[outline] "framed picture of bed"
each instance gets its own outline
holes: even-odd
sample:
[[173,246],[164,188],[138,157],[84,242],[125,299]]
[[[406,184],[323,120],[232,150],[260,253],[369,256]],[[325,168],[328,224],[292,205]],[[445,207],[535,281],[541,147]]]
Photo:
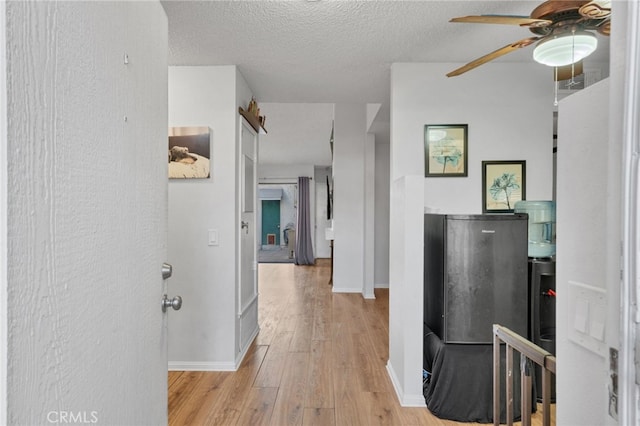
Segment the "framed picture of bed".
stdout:
[[168,148],[168,178],[173,179],[206,178],[210,178],[211,172],[210,168],[211,158],[211,130],[207,127],[169,127]]

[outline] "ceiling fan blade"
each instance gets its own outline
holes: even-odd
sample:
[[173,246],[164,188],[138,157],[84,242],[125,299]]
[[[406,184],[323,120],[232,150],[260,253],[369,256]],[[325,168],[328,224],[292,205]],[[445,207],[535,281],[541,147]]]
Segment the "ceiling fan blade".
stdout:
[[554,80],[557,81],[567,80],[571,78],[579,75],[583,73],[583,61],[579,61],[572,65],[572,64],[560,67],[557,67],[557,73],[554,72]]
[[594,19],[603,19],[609,17],[611,14],[611,0],[592,0],[579,8],[579,14],[587,18]]
[[597,28],[598,33],[599,33],[605,36],[610,36],[611,28],[611,20],[609,19],[605,21],[600,25]]
[[505,46],[479,58],[447,74],[447,77],[453,77],[462,74],[483,64],[516,50],[530,45],[545,37],[528,37],[530,38],[523,39],[511,44]]
[[516,25],[526,27],[543,27],[552,24],[552,21],[544,19],[533,19],[526,16],[498,15],[476,15],[472,16],[467,16],[450,19],[450,22],[469,23],[499,24],[510,25]]

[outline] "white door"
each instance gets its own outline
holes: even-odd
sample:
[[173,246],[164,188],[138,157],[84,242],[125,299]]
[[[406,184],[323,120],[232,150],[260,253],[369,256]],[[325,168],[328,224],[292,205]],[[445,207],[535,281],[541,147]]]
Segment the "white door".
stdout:
[[244,119],[241,119],[240,132],[241,137],[238,169],[240,185],[239,227],[238,284],[239,282],[238,315],[240,322],[240,344],[238,349],[241,353],[246,349],[257,329],[257,301],[258,297],[257,284],[257,244],[256,235],[257,165],[257,134]]
[[1,239],[5,278],[6,318],[10,332],[2,341],[9,366],[0,376],[6,391],[6,418],[0,418],[0,424],[105,424],[118,425],[167,424],[167,354],[166,327],[169,314],[161,312],[161,299],[165,291],[161,268],[167,257],[167,18],[160,3],[142,2],[6,2],[6,52],[29,52],[24,55],[10,55],[6,79],[0,72],[0,98],[6,99],[0,143],[7,146],[0,170],[11,184],[0,191],[2,229],[7,230],[7,240]]

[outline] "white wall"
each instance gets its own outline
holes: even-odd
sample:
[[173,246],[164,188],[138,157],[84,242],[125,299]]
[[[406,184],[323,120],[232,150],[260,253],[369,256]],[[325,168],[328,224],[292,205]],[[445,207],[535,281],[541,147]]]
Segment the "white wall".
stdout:
[[[558,232],[557,247],[556,287],[557,291],[556,330],[557,368],[560,374],[557,384],[557,419],[560,424],[605,424],[608,397],[606,383],[608,360],[608,348],[602,344],[603,350],[597,353],[577,344],[575,339],[569,339],[576,320],[570,313],[576,312],[576,303],[584,299],[572,296],[569,281],[577,282],[605,290],[619,279],[615,269],[612,274],[607,269],[607,252],[619,252],[619,236],[615,245],[608,246],[608,222],[619,224],[620,162],[620,143],[607,143],[609,131],[609,81],[605,80],[561,100],[558,110],[558,125],[557,228]],[[612,332],[617,335],[617,320],[606,322],[606,335]],[[618,166],[612,171],[609,166],[609,158],[616,158]],[[590,305],[590,323],[595,319],[595,306]],[[609,181],[619,183],[614,190],[607,185]],[[607,297],[617,298],[616,291],[607,292]],[[608,206],[614,206],[616,210],[609,212]],[[578,396],[575,389],[581,389]]]
[[[239,346],[236,308],[237,288],[236,257],[238,232],[236,196],[239,185],[237,181],[237,147],[239,122],[237,90],[246,84],[239,79],[235,66],[195,66],[191,67],[169,67],[169,126],[207,126],[212,129],[211,152],[211,179],[169,180],[169,261],[174,267],[174,274],[169,283],[174,292],[182,295],[184,301],[182,310],[172,317],[169,326],[169,366],[174,369],[231,370],[235,368],[237,350]],[[218,229],[219,245],[208,246],[208,229]]]
[[166,341],[162,335],[167,315],[161,312],[162,279],[159,271],[166,256],[166,146],[167,19],[159,2],[8,2],[6,19],[7,85],[0,98],[8,100],[7,156],[0,156],[7,172],[8,238],[7,268],[8,298],[8,345],[7,388],[7,424],[49,424],[58,420],[61,411],[71,412],[89,424],[167,424]]
[[364,235],[364,265],[363,297],[369,299],[375,299],[374,289],[375,283],[375,219],[376,215],[375,206],[375,171],[376,135],[372,132],[365,135],[364,158],[364,218],[363,223],[364,227],[363,231]]
[[365,186],[364,182],[366,122],[366,104],[336,104],[335,108],[333,173],[334,181],[334,259],[333,292],[362,292],[364,283],[364,222]]
[[527,160],[527,199],[552,199],[552,95],[553,87],[552,76],[547,68],[533,64],[487,64],[458,77],[448,78],[444,76],[455,64],[393,64],[393,81],[400,83],[394,87],[394,97],[402,103],[392,113],[391,180],[406,174],[424,174],[424,124],[468,124],[469,169],[467,178],[425,178],[425,205],[449,213],[473,214],[482,212],[481,191],[481,161],[486,160]]
[[389,194],[390,190],[389,175],[390,160],[389,153],[390,148],[388,135],[384,139],[377,135],[376,137],[375,160],[375,248],[374,285],[378,288],[385,288],[389,286],[389,211],[390,205]]
[[422,212],[424,203],[422,196],[424,183],[423,175],[411,175],[398,178],[391,183],[390,227],[393,231],[390,236],[390,253],[389,270],[390,282],[389,305],[389,357],[387,368],[400,402],[404,406],[425,406],[425,401],[422,392],[422,369],[423,303],[422,268],[414,266],[423,264],[422,246],[416,247],[416,236],[423,233],[424,221]]
[[[552,75],[547,68],[533,64],[487,64],[459,77],[448,78],[444,75],[461,64],[393,64],[391,80],[391,116],[390,169],[391,191],[390,231],[390,346],[400,345],[390,355],[390,366],[398,377],[405,377],[406,381],[400,383],[399,394],[407,401],[416,401],[422,394],[421,371],[421,358],[416,361],[414,353],[422,353],[422,328],[409,335],[406,328],[409,324],[396,317],[414,303],[412,299],[422,292],[422,257],[407,266],[408,270],[402,272],[393,265],[402,261],[394,240],[403,241],[405,252],[423,252],[422,226],[408,228],[401,224],[405,216],[420,215],[424,212],[399,212],[394,206],[394,200],[407,194],[395,194],[402,189],[401,179],[424,175],[424,124],[469,124],[468,146],[469,162],[468,178],[424,178],[422,208],[428,207],[446,213],[481,214],[481,161],[486,160],[527,160],[527,199],[550,199],[552,194],[552,87]],[[395,290],[399,287],[403,289],[397,296]]]

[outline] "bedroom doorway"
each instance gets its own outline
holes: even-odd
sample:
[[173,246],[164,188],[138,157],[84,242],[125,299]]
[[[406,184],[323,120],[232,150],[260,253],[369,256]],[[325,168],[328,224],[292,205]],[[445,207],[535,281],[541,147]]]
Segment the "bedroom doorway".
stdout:
[[259,225],[258,258],[258,263],[294,263],[295,237],[295,231],[297,211],[297,183],[262,183],[257,186],[259,190],[258,201],[258,216],[257,221]]

